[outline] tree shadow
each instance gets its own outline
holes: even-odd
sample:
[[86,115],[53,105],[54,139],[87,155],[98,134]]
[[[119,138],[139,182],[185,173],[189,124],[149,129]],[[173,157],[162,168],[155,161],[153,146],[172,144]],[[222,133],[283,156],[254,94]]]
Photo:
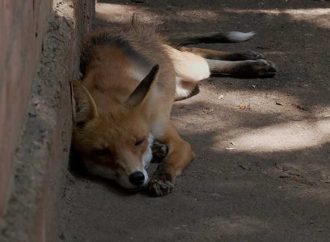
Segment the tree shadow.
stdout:
[[[130,19],[132,13],[138,12],[147,23],[156,23],[160,32],[171,38],[172,36],[214,32],[223,23],[223,30],[237,30],[250,31],[252,27],[258,34],[256,38],[248,42],[236,45],[222,44],[199,46],[232,50],[252,49],[263,52],[278,65],[279,73],[272,79],[254,79],[212,78],[201,83],[201,94],[189,99],[175,104],[172,117],[183,137],[191,143],[197,156],[190,166],[177,181],[176,191],[167,197],[150,201],[144,196],[138,196],[132,201],[123,200],[120,192],[111,198],[114,208],[107,205],[107,213],[116,218],[114,223],[109,224],[107,217],[100,217],[100,224],[108,225],[97,229],[108,235],[109,225],[112,232],[118,231],[117,238],[133,238],[137,240],[162,241],[174,241],[180,239],[186,241],[277,241],[281,240],[294,241],[326,241],[330,234],[328,227],[330,210],[329,184],[330,170],[328,159],[330,151],[327,127],[319,132],[326,137],[317,143],[317,135],[313,136],[313,129],[329,117],[330,103],[328,77],[329,41],[330,35],[328,27],[313,20],[298,19],[290,10],[301,9],[310,13],[315,9],[328,9],[328,3],[316,1],[282,1],[243,2],[239,0],[224,3],[217,1],[164,1],[156,0],[138,4],[131,3],[126,5],[126,1],[98,1],[102,3],[118,4],[115,15],[101,18],[97,15],[96,26],[117,26]],[[289,141],[283,129],[297,126],[302,128],[298,132],[310,134],[299,139],[304,144],[311,139],[311,144],[290,149],[283,145],[277,150],[258,150],[258,145],[244,150],[238,143],[247,140],[253,142],[270,129],[275,131],[269,132],[267,137],[270,143],[276,138],[271,136],[282,132],[278,144]],[[137,217],[145,220],[126,220],[132,216]],[[115,213],[120,208],[120,214]]]
[[[258,88],[264,90],[279,90],[283,89],[290,94],[300,97],[303,106],[312,107],[321,104],[328,104],[330,100],[327,94],[329,87],[328,83],[323,79],[327,74],[326,68],[329,52],[323,50],[330,36],[329,27],[325,24],[319,25],[317,20],[329,15],[323,12],[318,13],[318,9],[328,10],[328,3],[316,1],[301,2],[295,1],[276,3],[269,1],[264,1],[262,6],[254,2],[244,3],[244,7],[237,9],[237,2],[223,4],[221,8],[217,7],[219,2],[213,1],[206,4],[202,1],[196,1],[188,4],[184,3],[152,1],[141,4],[127,4],[122,1],[101,1],[104,5],[108,5],[110,16],[102,18],[97,13],[96,20],[96,25],[110,26],[119,25],[130,20],[132,14],[137,12],[144,22],[158,25],[158,30],[170,39],[177,35],[188,35],[194,33],[207,33],[218,31],[224,22],[222,30],[237,30],[248,31],[252,29],[257,32],[257,36],[251,41],[238,44],[228,44],[198,45],[203,47],[232,50],[252,49],[263,52],[278,65],[279,72],[271,81],[259,80],[236,81],[231,89],[250,89],[252,83],[257,83]],[[302,16],[317,14],[310,21]],[[222,78],[218,85],[221,86],[223,82],[228,82],[228,78]],[[111,8],[114,8],[117,17],[113,18]],[[304,9],[311,12],[304,13]],[[292,48],[293,42],[296,48]],[[270,35],[268,29],[272,30]],[[321,84],[321,88],[316,87]],[[285,12],[290,10],[294,12]]]

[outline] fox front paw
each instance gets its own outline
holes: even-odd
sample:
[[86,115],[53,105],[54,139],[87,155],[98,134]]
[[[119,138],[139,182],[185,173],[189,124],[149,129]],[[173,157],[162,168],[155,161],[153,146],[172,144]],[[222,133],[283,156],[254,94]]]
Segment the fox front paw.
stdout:
[[149,182],[148,187],[148,193],[152,196],[158,197],[167,195],[173,191],[174,185],[172,181],[171,176],[168,174],[157,174],[157,171],[152,177]]
[[167,155],[168,153],[168,146],[157,141],[155,141],[152,146],[152,151],[153,157],[151,162],[154,163],[161,163]]

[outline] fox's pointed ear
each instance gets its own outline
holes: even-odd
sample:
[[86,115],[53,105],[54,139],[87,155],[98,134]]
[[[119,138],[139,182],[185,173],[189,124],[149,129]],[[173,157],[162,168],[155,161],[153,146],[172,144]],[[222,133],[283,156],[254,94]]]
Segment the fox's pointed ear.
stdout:
[[83,125],[92,119],[98,116],[98,113],[96,104],[93,98],[88,90],[81,82],[82,81],[72,81],[71,84],[72,99],[73,109],[73,118],[74,124],[79,126]]
[[132,93],[127,100],[127,104],[132,107],[135,107],[139,105],[143,101],[145,97],[148,93],[152,84],[157,77],[157,76],[159,69],[159,65],[155,65],[147,75],[140,83],[137,87]]

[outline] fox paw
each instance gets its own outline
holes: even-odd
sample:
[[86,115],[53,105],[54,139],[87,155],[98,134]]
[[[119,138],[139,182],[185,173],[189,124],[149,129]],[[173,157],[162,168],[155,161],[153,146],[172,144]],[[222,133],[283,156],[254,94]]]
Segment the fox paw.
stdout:
[[168,174],[154,174],[152,178],[150,180],[148,186],[148,191],[151,196],[160,197],[160,196],[164,196],[172,192],[174,185],[172,181],[171,176]]
[[242,59],[250,60],[265,59],[264,55],[258,52],[252,51],[253,50],[249,50],[243,53],[242,54]]
[[258,77],[270,77],[274,76],[276,72],[276,68],[274,63],[270,61],[263,59],[259,59],[254,62],[254,69]]
[[159,163],[163,161],[163,160],[166,156],[168,152],[168,148],[166,144],[159,143],[158,141],[155,141],[152,146],[152,150],[153,158],[151,162],[154,163]]
[[237,74],[240,76],[254,78],[258,77],[260,78],[271,77],[275,75],[276,73],[276,68],[274,64],[270,61],[263,59],[258,59],[256,60],[250,60],[244,61],[242,65],[240,65]]

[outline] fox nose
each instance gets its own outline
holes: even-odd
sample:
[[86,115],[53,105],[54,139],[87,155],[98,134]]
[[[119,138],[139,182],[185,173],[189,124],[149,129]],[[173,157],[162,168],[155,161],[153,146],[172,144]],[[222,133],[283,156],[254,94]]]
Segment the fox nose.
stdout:
[[129,175],[129,180],[132,184],[136,186],[140,186],[144,183],[145,179],[145,177],[143,173],[139,171],[135,172]]

